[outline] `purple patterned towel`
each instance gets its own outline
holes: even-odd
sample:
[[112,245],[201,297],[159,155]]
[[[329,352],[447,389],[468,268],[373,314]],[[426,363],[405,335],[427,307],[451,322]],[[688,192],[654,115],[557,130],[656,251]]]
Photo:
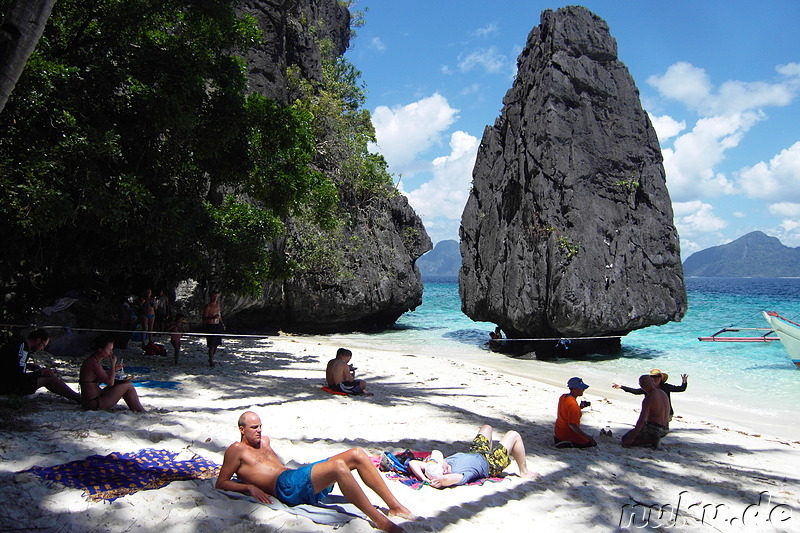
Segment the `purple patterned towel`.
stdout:
[[85,497],[92,501],[113,500],[122,496],[143,490],[160,488],[175,480],[206,479],[216,476],[220,466],[197,455],[188,460],[175,460],[179,453],[165,450],[144,449],[134,453],[113,453],[106,456],[94,455],[81,460],[50,467],[33,467],[27,471],[44,479],[62,484],[72,488],[83,489]]

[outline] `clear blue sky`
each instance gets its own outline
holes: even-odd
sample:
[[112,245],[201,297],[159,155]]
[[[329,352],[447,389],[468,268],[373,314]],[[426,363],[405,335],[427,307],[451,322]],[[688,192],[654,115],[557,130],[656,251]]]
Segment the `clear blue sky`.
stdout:
[[[581,3],[605,20],[617,42],[620,60],[628,67],[640,91],[642,101],[659,134],[684,259],[697,250],[725,243],[756,229],[777,237],[788,246],[800,246],[800,29],[800,0],[749,2],[734,0],[675,1],[597,1]],[[365,21],[345,56],[361,70],[378,138],[377,151],[383,153],[400,187],[424,222],[432,240],[457,239],[460,216],[469,193],[472,166],[484,128],[498,117],[505,92],[511,87],[518,57],[531,30],[539,23],[541,10],[567,6],[534,0],[401,0],[360,0],[353,9],[366,10]]]

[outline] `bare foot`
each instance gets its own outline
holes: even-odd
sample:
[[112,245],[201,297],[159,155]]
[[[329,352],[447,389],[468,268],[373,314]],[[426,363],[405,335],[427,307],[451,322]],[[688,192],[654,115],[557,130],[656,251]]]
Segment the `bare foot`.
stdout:
[[530,471],[526,471],[524,472],[520,472],[520,477],[527,479],[536,480],[537,480],[541,479],[541,475],[537,472]]
[[398,525],[387,519],[383,519],[380,523],[375,522],[375,527],[384,531],[392,533],[403,533],[405,530]]
[[412,521],[417,519],[417,516],[415,515],[409,510],[403,506],[398,507],[400,508],[393,509],[389,509],[387,513],[389,517],[390,516],[395,516],[407,520]]

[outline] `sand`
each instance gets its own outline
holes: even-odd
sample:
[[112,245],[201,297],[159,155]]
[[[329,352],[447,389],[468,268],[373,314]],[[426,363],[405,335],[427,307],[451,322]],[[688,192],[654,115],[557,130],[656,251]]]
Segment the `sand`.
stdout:
[[[390,479],[386,482],[398,499],[421,518],[415,521],[397,521],[408,531],[593,531],[695,529],[713,531],[800,531],[800,442],[779,434],[768,434],[718,419],[681,412],[675,399],[677,415],[661,450],[621,448],[619,437],[634,425],[640,398],[597,386],[586,391],[592,406],[584,412],[582,426],[599,441],[596,450],[556,450],[551,443],[556,402],[569,375],[558,376],[557,369],[541,381],[499,374],[496,370],[467,361],[373,349],[355,349],[353,362],[360,377],[368,380],[373,397],[343,397],[322,393],[325,363],[338,347],[330,337],[279,336],[266,339],[227,339],[218,355],[219,365],[212,370],[207,366],[203,339],[187,338],[185,355],[176,367],[169,357],[143,356],[135,348],[123,352],[127,367],[150,367],[147,379],[180,382],[178,390],[138,387],[147,414],[130,413],[122,403],[111,411],[89,412],[42,389],[17,411],[0,399],[0,483],[0,530],[91,531],[334,531],[307,519],[213,490],[213,480],[184,481],[122,497],[111,503],[89,503],[78,490],[47,482],[22,471],[34,466],[52,466],[98,454],[154,448],[193,452],[221,464],[225,448],[239,437],[235,420],[244,409],[258,412],[277,452],[285,461],[312,462],[360,445],[371,455],[403,449],[465,451],[481,423],[492,425],[498,434],[515,429],[524,438],[529,468],[542,474],[536,482],[512,475],[500,482],[438,490],[426,485],[417,491]],[[55,359],[67,381],[76,384],[80,359]],[[338,530],[344,533],[374,531],[368,521],[357,518]],[[365,489],[375,505],[384,506],[374,493]],[[596,436],[607,427],[614,437]]]

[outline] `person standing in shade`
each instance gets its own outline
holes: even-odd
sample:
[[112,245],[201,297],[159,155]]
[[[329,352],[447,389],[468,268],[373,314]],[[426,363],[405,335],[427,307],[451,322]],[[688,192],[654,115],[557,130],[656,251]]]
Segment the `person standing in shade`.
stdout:
[[[659,369],[652,369],[649,374],[653,380],[657,388],[662,389],[666,394],[670,405],[669,420],[671,422],[674,412],[672,407],[670,394],[673,392],[683,392],[687,389],[688,374],[681,374],[682,384],[677,386],[667,383],[668,374],[660,371]],[[612,388],[619,389],[632,394],[641,395],[646,393],[641,387],[637,388],[630,387],[613,383]]]
[[157,300],[152,294],[152,290],[147,288],[141,300],[142,318],[142,344],[143,348],[153,342],[153,333],[155,318],[155,309],[157,304]]
[[581,409],[589,406],[590,402],[583,400],[579,406],[577,400],[589,386],[584,383],[580,377],[573,377],[568,380],[567,385],[571,392],[562,395],[558,401],[557,417],[554,430],[554,443],[557,448],[584,448],[596,446],[596,441],[579,427],[582,413]]
[[219,292],[216,291],[211,293],[210,300],[203,309],[203,322],[205,325],[206,332],[211,334],[206,337],[208,350],[209,366],[213,368],[215,366],[214,357],[217,350],[222,341],[221,335],[225,330],[225,326],[221,316],[221,309],[219,301]]
[[170,300],[164,289],[160,289],[156,298],[155,317],[154,329],[162,333],[168,325],[168,321],[171,315]]

